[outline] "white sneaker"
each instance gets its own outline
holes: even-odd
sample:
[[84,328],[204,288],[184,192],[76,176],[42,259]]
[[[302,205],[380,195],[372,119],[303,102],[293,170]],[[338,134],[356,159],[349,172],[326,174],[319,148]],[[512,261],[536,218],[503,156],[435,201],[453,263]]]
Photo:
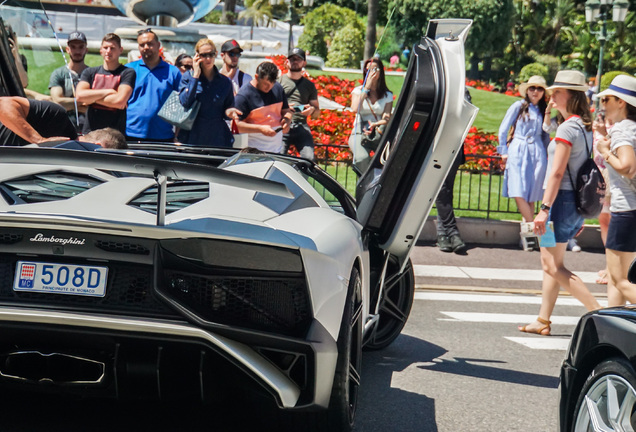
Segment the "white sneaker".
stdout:
[[569,250],[573,252],[579,252],[581,251],[581,247],[578,245],[576,240],[574,239],[570,239],[567,244],[567,250]]

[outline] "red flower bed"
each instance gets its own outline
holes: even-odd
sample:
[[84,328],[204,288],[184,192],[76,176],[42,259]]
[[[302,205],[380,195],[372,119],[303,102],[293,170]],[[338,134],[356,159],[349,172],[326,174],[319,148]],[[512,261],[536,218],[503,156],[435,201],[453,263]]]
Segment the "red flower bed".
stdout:
[[[477,80],[472,80],[466,79],[466,86],[468,86],[480,90],[484,90],[492,92],[496,91],[494,86],[491,84],[483,81]],[[503,94],[516,97],[520,97],[519,92],[515,89],[513,90],[506,90]]]
[[481,170],[503,170],[504,167],[499,159],[483,158],[478,156],[498,156],[496,148],[498,144],[498,139],[496,135],[486,133],[479,129],[473,126],[470,129],[464,142],[464,153],[466,157],[465,167],[470,169]]
[[[355,117],[354,113],[350,111],[321,110],[321,116],[315,120],[309,119],[308,122],[315,142],[323,145],[315,148],[316,159],[344,161],[352,161],[352,155],[348,147],[348,142]],[[496,148],[499,142],[495,135],[485,133],[475,127],[471,127],[464,143],[464,152],[467,156],[466,165],[469,169],[483,170],[503,168],[499,160],[495,159],[474,157],[475,155],[486,156],[497,156]],[[361,84],[362,80],[351,80],[341,79],[334,76],[321,75],[315,77],[309,76],[305,71],[305,76],[315,84],[319,95],[334,101],[346,107],[351,106],[351,93],[355,87]],[[269,57],[278,66],[282,73],[287,73],[286,57],[282,55]],[[493,91],[495,87],[486,83],[467,80],[465,85],[484,90]],[[293,147],[289,150],[293,154],[299,155]]]

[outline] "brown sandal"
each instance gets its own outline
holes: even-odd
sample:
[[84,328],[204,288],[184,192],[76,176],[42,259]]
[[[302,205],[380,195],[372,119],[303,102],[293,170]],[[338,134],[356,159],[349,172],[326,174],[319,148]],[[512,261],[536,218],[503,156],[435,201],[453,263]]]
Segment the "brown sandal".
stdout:
[[537,317],[536,321],[543,325],[537,329],[528,329],[528,325],[523,326],[519,326],[518,329],[522,332],[530,333],[535,334],[546,336],[551,336],[551,321],[547,320]]

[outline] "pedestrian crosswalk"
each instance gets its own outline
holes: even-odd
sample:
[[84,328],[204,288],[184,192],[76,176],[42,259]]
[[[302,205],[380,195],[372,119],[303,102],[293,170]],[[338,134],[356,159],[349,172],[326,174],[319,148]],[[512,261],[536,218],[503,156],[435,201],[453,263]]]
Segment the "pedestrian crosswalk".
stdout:
[[[494,304],[538,305],[542,302],[540,296],[483,294],[457,293],[430,291],[417,291],[415,295],[415,300],[448,302],[448,309],[452,309],[453,302],[470,302]],[[495,307],[493,312],[472,312],[445,310],[441,310],[439,320],[468,323],[500,323],[508,326],[515,325],[524,325],[532,322],[536,319],[536,315],[503,313],[497,312]],[[529,335],[527,336],[504,336],[508,341],[519,344],[531,349],[542,350],[566,350],[569,344],[569,337],[554,336],[548,337]],[[564,310],[572,310],[572,315],[554,315],[550,318],[553,325],[575,326],[581,316],[585,311],[581,304],[573,298],[561,297],[557,299],[557,306],[567,306],[571,308],[559,308],[560,313]],[[601,306],[607,306],[606,300],[600,300]]]
[[[463,279],[501,280],[512,281],[542,281],[544,272],[540,269],[514,269],[473,267],[441,265],[413,265],[414,271],[416,277],[454,278]],[[585,284],[594,284],[598,276],[598,272],[589,272],[577,271],[576,275],[580,277]]]

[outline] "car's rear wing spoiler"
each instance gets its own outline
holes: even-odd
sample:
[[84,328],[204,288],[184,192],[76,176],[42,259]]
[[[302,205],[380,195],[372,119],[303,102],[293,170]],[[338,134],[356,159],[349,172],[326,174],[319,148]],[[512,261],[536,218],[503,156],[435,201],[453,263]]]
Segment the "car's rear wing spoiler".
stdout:
[[287,187],[281,183],[204,165],[121,154],[108,153],[97,151],[83,151],[54,148],[14,147],[0,147],[0,159],[3,163],[28,164],[80,167],[150,176],[154,177],[157,183],[158,190],[157,209],[157,225],[164,225],[166,210],[166,185],[168,180],[193,180],[206,182],[241,188],[289,198],[294,197]]

